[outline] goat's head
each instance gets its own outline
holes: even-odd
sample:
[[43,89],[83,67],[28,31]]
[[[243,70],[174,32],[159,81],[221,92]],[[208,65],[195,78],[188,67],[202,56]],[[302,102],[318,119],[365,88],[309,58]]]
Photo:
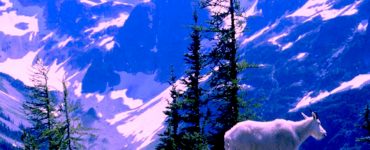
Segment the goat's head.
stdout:
[[[311,129],[311,134],[316,140],[320,140],[326,136],[327,134],[326,130],[321,126],[321,123],[318,116],[316,112],[312,112],[312,122],[310,123]],[[303,113],[302,114],[305,119],[309,118],[311,117],[309,117]]]

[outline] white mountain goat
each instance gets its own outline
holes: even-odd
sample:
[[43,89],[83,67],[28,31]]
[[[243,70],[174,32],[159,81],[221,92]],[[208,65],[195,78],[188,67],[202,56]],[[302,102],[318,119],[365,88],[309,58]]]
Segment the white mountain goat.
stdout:
[[317,114],[313,111],[312,117],[308,117],[303,112],[302,114],[305,119],[300,121],[293,121],[278,119],[268,122],[245,121],[238,123],[225,133],[224,138],[224,146],[225,150],[298,150],[300,144],[304,142],[309,136],[313,136],[315,139],[319,140],[325,137],[327,133],[321,125],[320,121]]

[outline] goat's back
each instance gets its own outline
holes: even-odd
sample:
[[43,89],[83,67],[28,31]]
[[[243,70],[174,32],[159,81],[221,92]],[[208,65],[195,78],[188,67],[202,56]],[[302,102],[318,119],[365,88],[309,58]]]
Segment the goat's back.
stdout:
[[247,149],[248,150],[271,149],[294,149],[295,145],[294,141],[294,134],[290,125],[290,122],[285,120],[278,119],[273,121],[268,122],[246,121],[241,122],[237,124],[228,131],[226,132],[224,137],[225,141],[225,150],[243,150]]

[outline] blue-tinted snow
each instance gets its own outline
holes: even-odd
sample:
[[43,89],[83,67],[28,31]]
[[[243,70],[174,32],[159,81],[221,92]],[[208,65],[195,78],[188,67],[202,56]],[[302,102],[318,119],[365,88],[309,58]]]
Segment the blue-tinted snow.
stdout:
[[[71,90],[75,99],[83,104],[82,114],[86,117],[85,122],[90,125],[103,128],[99,132],[101,139],[96,140],[100,148],[114,145],[113,149],[125,147],[136,148],[143,144],[144,139],[132,142],[135,138],[143,136],[139,132],[135,135],[128,135],[124,137],[118,132],[117,127],[129,122],[129,118],[138,118],[141,122],[149,113],[158,116],[163,115],[159,105],[163,106],[160,100],[146,104],[165,89],[170,65],[175,65],[176,73],[180,78],[184,69],[182,58],[190,40],[188,36],[190,31],[192,4],[187,0],[157,0],[144,4],[138,4],[142,1],[122,0],[128,4],[109,1],[95,6],[86,5],[77,0],[52,1],[34,0],[12,0],[13,8],[8,8],[9,12],[17,10],[17,14],[37,18],[40,31],[30,42],[30,33],[18,38],[0,33],[0,62],[4,62],[8,58],[21,58],[31,51],[43,48],[39,53],[49,66],[57,59],[56,65],[69,60],[60,68],[66,71],[69,76],[76,75],[71,81]],[[287,16],[303,6],[309,0],[297,0],[288,3],[284,0],[270,1],[259,0],[256,9],[262,12],[248,18],[248,27],[242,40],[250,38],[250,43],[241,46],[241,58],[256,64],[267,64],[260,68],[247,70],[241,75],[246,78],[242,83],[254,87],[249,91],[248,96],[260,100],[263,105],[259,112],[265,120],[283,116],[301,118],[294,113],[287,113],[289,109],[294,107],[301,98],[311,91],[310,97],[320,97],[321,91],[330,91],[340,86],[343,81],[349,81],[359,75],[369,73],[370,59],[370,52],[365,50],[370,43],[370,31],[368,26],[360,33],[356,31],[359,25],[370,18],[370,1],[364,0],[358,7],[358,12],[348,16],[334,15],[337,17],[326,20],[319,16],[313,17],[311,21],[301,17],[292,18]],[[356,122],[358,118],[353,107],[357,109],[367,101],[369,86],[364,85],[363,89],[355,89],[328,96],[311,107],[326,115],[320,115],[332,121],[322,123],[331,126],[328,139],[318,142],[309,139],[302,147],[306,149],[311,148],[333,147],[337,149],[343,148],[342,142],[352,147],[355,141],[351,141],[357,134],[359,130],[337,123],[340,122]],[[98,26],[101,22],[107,22],[118,18],[123,13],[129,15],[123,26],[111,26],[94,34],[84,31]],[[135,100],[143,100],[144,106],[135,109],[128,113],[131,109],[122,97],[126,97]],[[354,0],[331,1],[331,9],[340,10],[346,6],[353,4]],[[125,112],[131,115],[111,126],[106,120]],[[114,37],[114,48],[110,51],[106,51],[105,46],[98,44],[108,37]],[[310,54],[301,61],[288,61],[302,53]],[[271,44],[268,40],[282,34],[287,34],[275,41],[280,47]],[[120,98],[112,99],[111,93],[126,91]],[[51,33],[55,33],[51,37],[41,42],[38,41]],[[70,37],[71,41],[60,47],[58,45]],[[155,135],[159,130],[152,131],[146,130],[148,134]],[[21,91],[22,87],[13,85],[17,81],[12,81],[12,86]],[[208,49],[212,42],[203,42]],[[348,110],[344,113],[336,110]],[[349,133],[345,137],[340,133]],[[207,14],[203,14],[201,18],[205,18]],[[120,126],[126,129],[130,126]],[[286,45],[287,49],[281,51]]]

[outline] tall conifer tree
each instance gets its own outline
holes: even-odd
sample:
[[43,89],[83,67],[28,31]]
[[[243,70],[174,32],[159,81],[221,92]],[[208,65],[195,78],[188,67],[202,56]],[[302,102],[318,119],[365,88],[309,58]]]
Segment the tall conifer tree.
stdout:
[[182,95],[183,99],[183,107],[182,107],[184,127],[182,129],[182,143],[181,145],[183,149],[206,149],[207,145],[206,139],[204,133],[203,120],[204,122],[204,116],[201,110],[204,106],[205,103],[203,95],[203,90],[200,85],[200,81],[203,76],[201,74],[201,70],[204,69],[205,60],[204,59],[204,55],[200,52],[201,48],[201,35],[200,35],[202,28],[198,24],[198,16],[196,11],[194,11],[193,16],[194,24],[192,27],[192,31],[191,35],[192,42],[188,48],[188,53],[185,54],[185,61],[188,67],[185,73],[185,77],[181,81],[187,88]]
[[64,108],[63,110],[65,118],[65,129],[66,135],[64,144],[67,146],[64,146],[70,150],[72,150],[72,146],[71,141],[72,141],[71,136],[71,125],[70,114],[71,110],[68,99],[68,92],[65,81],[62,82],[63,86],[63,100]]
[[238,122],[241,121],[240,109],[243,105],[243,101],[238,95],[240,92],[238,75],[243,69],[248,67],[247,63],[243,63],[243,65],[239,65],[240,60],[238,54],[237,29],[241,27],[243,20],[241,15],[242,11],[238,0],[204,0],[202,4],[210,10],[211,18],[209,31],[214,33],[216,44],[209,54],[209,62],[212,69],[212,75],[209,80],[210,90],[211,91],[210,98],[212,101],[210,105],[216,107],[217,109],[213,111],[212,117],[214,126],[209,141],[214,149],[223,149],[223,137],[225,132]]
[[171,96],[171,100],[167,100],[168,104],[164,113],[167,117],[165,122],[166,128],[162,134],[160,134],[160,142],[156,149],[161,150],[177,150],[180,142],[180,138],[178,132],[179,125],[181,120],[179,112],[179,110],[181,106],[179,99],[180,95],[179,91],[177,90],[176,79],[176,75],[175,77],[173,66],[171,66],[171,73],[169,83],[171,85],[170,96]]
[[63,138],[62,141],[61,148],[70,150],[77,149],[87,149],[84,145],[88,144],[86,142],[87,138],[91,138],[90,137],[94,138],[96,135],[90,132],[96,129],[83,127],[80,119],[78,116],[74,116],[72,115],[76,110],[80,109],[80,106],[70,100],[67,87],[66,86],[66,82],[64,81],[62,82],[63,86],[63,100],[62,104],[61,113],[63,114],[63,118],[61,119],[62,133]]
[[31,80],[34,85],[31,89],[30,99],[26,101],[23,105],[27,118],[31,121],[32,127],[24,130],[25,132],[22,138],[25,142],[25,147],[31,149],[35,148],[36,149],[43,147],[47,147],[49,149],[57,149],[61,146],[58,138],[60,134],[58,133],[59,129],[56,123],[57,118],[56,106],[55,102],[51,95],[48,83],[48,74],[49,70],[47,66],[46,67],[41,59],[37,59],[36,63],[33,68],[33,72]]
[[357,141],[361,142],[365,142],[370,143],[370,109],[369,105],[366,105],[365,109],[362,115],[363,117],[362,122],[363,120],[363,122],[361,126],[365,131],[366,129],[367,134],[366,132],[366,136],[362,137],[357,139]]
[[24,144],[24,148],[28,150],[41,149],[48,149],[52,150],[59,149],[81,149],[86,148],[82,145],[87,143],[82,142],[87,139],[82,138],[86,136],[94,137],[94,135],[90,133],[90,129],[82,127],[80,119],[71,115],[79,107],[71,102],[68,97],[68,91],[65,83],[63,80],[63,101],[58,105],[55,98],[51,96],[51,92],[48,83],[48,74],[49,70],[47,66],[45,66],[42,60],[39,58],[33,68],[34,72],[33,72],[31,80],[34,84],[34,85],[31,89],[30,99],[26,101],[23,105],[27,117],[31,123],[31,127],[25,129],[22,138]]

